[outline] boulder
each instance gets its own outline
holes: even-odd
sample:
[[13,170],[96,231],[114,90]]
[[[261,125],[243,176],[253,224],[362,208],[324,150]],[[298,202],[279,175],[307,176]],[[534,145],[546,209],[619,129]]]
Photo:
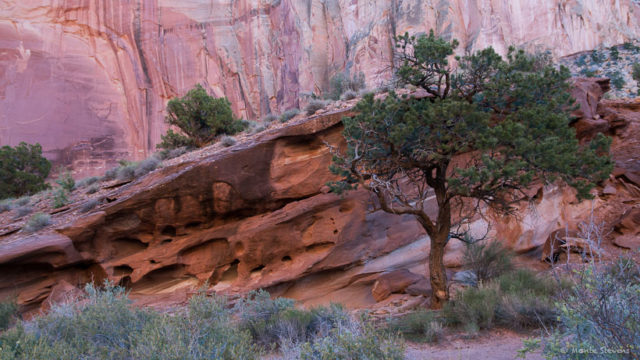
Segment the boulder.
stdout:
[[379,302],[387,298],[393,293],[401,293],[409,286],[419,281],[424,278],[405,269],[397,270],[381,275],[375,282],[372,289],[372,294],[375,300]]

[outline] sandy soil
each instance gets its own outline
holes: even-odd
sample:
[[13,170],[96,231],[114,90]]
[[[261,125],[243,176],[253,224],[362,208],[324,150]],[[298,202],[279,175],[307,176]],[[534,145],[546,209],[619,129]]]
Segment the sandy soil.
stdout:
[[[517,351],[523,347],[523,340],[534,336],[527,334],[521,334],[509,331],[501,330],[497,330],[489,333],[485,333],[471,339],[458,338],[446,340],[437,345],[408,343],[405,359],[410,360],[420,360],[424,359],[435,360],[468,360],[466,359],[479,360],[487,359],[496,360],[511,360],[516,359],[518,355]],[[535,353],[527,355],[526,360],[540,360],[544,359],[539,351]]]

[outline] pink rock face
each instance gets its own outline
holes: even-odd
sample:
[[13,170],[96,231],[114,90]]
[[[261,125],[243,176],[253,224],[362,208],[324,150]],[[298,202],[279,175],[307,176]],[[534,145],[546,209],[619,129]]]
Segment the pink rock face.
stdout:
[[392,36],[397,33],[435,31],[439,34],[460,40],[459,52],[476,50],[491,45],[503,54],[509,45],[521,45],[531,49],[550,49],[559,56],[640,37],[640,5],[631,0],[545,1],[515,0],[457,0],[436,3],[423,0],[340,0],[332,1],[266,0],[262,1],[200,0],[117,0],[101,1],[79,0],[1,0],[0,5],[0,145],[14,145],[22,141],[41,142],[49,158],[61,164],[72,165],[78,176],[102,173],[120,158],[141,159],[152,153],[166,127],[163,121],[165,105],[169,98],[183,94],[196,83],[202,83],[212,94],[229,97],[238,115],[252,119],[298,106],[302,92],[320,93],[327,89],[330,77],[345,69],[364,72],[369,86],[374,87],[389,79],[393,47]]

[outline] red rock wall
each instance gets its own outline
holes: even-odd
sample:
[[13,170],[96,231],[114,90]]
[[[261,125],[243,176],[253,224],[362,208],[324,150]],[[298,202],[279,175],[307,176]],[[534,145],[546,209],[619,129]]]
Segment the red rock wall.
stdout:
[[65,164],[72,164],[80,176],[90,173],[101,173],[119,158],[139,159],[148,156],[164,131],[163,112],[167,99],[182,94],[199,81],[215,95],[228,97],[239,115],[253,119],[270,112],[278,113],[285,109],[298,106],[301,92],[320,92],[327,87],[330,76],[346,68],[365,72],[369,86],[376,86],[389,77],[393,34],[406,31],[417,32],[434,28],[440,34],[461,40],[460,51],[477,49],[492,45],[502,52],[511,44],[549,48],[558,56],[640,37],[640,6],[632,0],[544,1],[516,0],[463,0],[434,2],[422,0],[338,0],[332,1],[302,0],[237,1],[223,0],[2,0],[0,4],[0,145],[14,145],[21,141],[40,142],[50,158]]

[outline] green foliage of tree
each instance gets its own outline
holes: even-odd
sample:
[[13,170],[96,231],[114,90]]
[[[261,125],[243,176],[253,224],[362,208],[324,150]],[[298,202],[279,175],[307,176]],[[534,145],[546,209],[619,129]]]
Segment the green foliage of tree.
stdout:
[[640,82],[640,63],[634,63],[632,66],[632,76],[635,81]]
[[[356,106],[357,115],[343,120],[347,152],[333,151],[335,156],[330,169],[343,179],[330,184],[333,191],[340,193],[360,186],[375,194],[379,207],[388,213],[413,215],[431,238],[429,265],[433,307],[440,308],[449,297],[443,258],[445,246],[451,238],[469,239],[464,226],[484,206],[503,214],[512,214],[520,202],[529,198],[524,191],[535,182],[549,183],[560,179],[577,189],[579,199],[587,198],[594,183],[606,179],[613,167],[608,152],[610,139],[602,135],[583,145],[579,144],[574,131],[569,125],[574,102],[569,93],[569,71],[566,67],[555,68],[547,54],[531,55],[511,48],[505,60],[490,48],[457,59],[459,68],[453,69],[448,60],[458,43],[437,38],[432,32],[427,36],[411,37],[407,34],[397,37],[399,65],[397,75],[401,81],[423,88],[431,96],[423,98],[402,98],[392,92],[384,99],[374,99],[374,95],[367,95]],[[426,209],[437,205],[437,215],[432,217]],[[456,222],[451,221],[454,208],[456,212]],[[428,203],[434,197],[435,204]]]
[[248,126],[245,122],[235,117],[232,111],[230,102],[225,98],[215,98],[209,95],[201,85],[199,83],[183,97],[170,100],[167,106],[167,115],[165,120],[168,124],[179,128],[183,134],[169,130],[167,134],[162,136],[162,142],[158,144],[158,148],[172,149],[182,147],[202,147],[212,142],[221,134],[233,134],[243,131]]
[[51,169],[51,164],[47,159],[42,156],[42,148],[40,144],[33,145],[22,142],[16,147],[4,146],[0,148],[0,199],[11,197],[17,197],[28,194],[32,194],[48,188],[48,184],[45,181]]

